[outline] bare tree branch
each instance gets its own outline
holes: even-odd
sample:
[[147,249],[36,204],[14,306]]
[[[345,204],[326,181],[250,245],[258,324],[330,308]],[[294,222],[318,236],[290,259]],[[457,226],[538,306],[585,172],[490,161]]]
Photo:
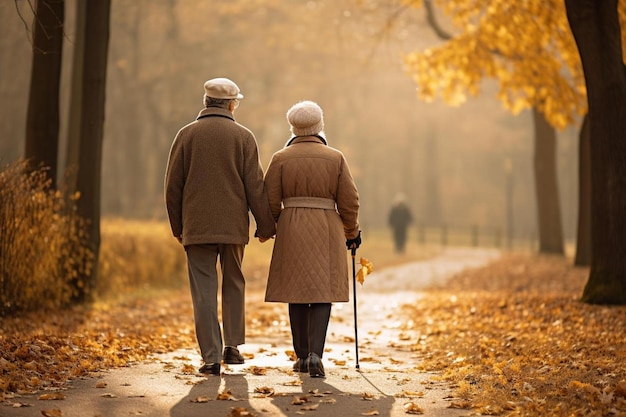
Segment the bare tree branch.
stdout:
[[375,55],[376,55],[377,51],[386,38],[390,30],[394,23],[402,14],[402,13],[412,6],[403,4],[391,12],[387,17],[384,27],[381,28],[375,36],[375,42],[374,46],[365,61],[365,65],[369,65]]
[[[31,45],[33,45],[32,36],[32,32],[21,11],[18,4],[18,0],[14,0],[15,7],[17,13],[24,25],[28,40]],[[27,2],[30,7],[34,15],[34,12],[33,6],[30,1],[30,0]]]
[[453,36],[443,29],[439,23],[436,17],[435,10],[431,0],[423,0],[424,6],[426,11],[426,15],[427,21],[431,27],[440,39],[445,40],[450,40]]

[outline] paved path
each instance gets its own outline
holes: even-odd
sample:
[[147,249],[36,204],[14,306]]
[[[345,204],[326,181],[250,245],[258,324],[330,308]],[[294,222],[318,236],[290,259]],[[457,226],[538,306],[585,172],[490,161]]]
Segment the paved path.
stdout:
[[[240,349],[247,358],[246,364],[224,367],[222,377],[206,377],[196,374],[198,354],[195,350],[184,350],[156,356],[155,360],[105,372],[97,376],[72,382],[63,401],[41,401],[35,395],[14,399],[32,406],[16,408],[0,404],[0,417],[47,415],[69,417],[165,416],[178,417],[217,416],[265,416],[270,417],[308,415],[313,416],[352,416],[375,415],[391,417],[408,415],[405,409],[415,403],[427,416],[450,417],[469,415],[467,411],[449,408],[451,393],[445,384],[434,382],[433,375],[416,370],[419,360],[408,351],[388,347],[389,341],[398,340],[400,330],[394,319],[398,306],[419,299],[421,289],[444,283],[447,278],[465,268],[481,266],[500,255],[496,250],[450,248],[434,259],[383,270],[368,276],[363,287],[357,286],[360,370],[355,367],[354,327],[352,302],[334,305],[324,358],[327,378],[319,379],[291,372],[291,361],[285,352],[291,348],[288,330],[284,323],[275,327],[280,330],[263,335],[253,335]],[[62,414],[49,414],[57,408]],[[250,299],[251,305],[261,300]]]

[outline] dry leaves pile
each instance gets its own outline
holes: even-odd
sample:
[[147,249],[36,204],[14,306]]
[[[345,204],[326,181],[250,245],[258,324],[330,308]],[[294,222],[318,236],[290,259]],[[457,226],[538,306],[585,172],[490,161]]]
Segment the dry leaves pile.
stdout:
[[127,365],[128,363],[144,359],[155,353],[169,352],[182,347],[195,346],[195,337],[192,330],[193,320],[190,301],[173,297],[144,298],[112,305],[98,304],[91,307],[79,307],[69,310],[38,312],[18,317],[3,319],[0,328],[0,402],[13,393],[27,393],[58,388],[66,381],[99,370]]
[[452,403],[452,407],[470,409],[483,415],[626,415],[626,367],[622,358],[626,358],[626,307],[593,306],[578,302],[589,272],[585,269],[571,267],[571,261],[556,257],[538,257],[511,255],[485,268],[463,272],[446,284],[446,288],[432,291],[414,305],[403,306],[404,311],[411,319],[406,322],[403,331],[411,341],[407,347],[423,356],[423,369],[443,372],[443,379],[452,382],[459,400]]
[[[626,415],[626,369],[622,358],[626,357],[626,307],[591,306],[578,301],[587,278],[587,269],[572,268],[570,261],[561,258],[509,255],[485,268],[463,272],[448,282],[444,287],[429,290],[413,304],[403,306],[395,319],[403,323],[399,340],[389,343],[390,349],[410,350],[422,359],[418,368],[406,372],[406,378],[411,378],[411,372],[435,371],[455,388],[455,398],[449,406],[484,415]],[[196,347],[191,306],[188,290],[113,304],[104,304],[55,312],[35,313],[16,318],[5,318],[0,324],[0,402],[11,399],[12,394],[55,390],[68,380],[96,370],[120,366],[147,358],[152,354]],[[247,332],[270,337],[289,332],[285,307],[262,302],[260,297],[252,297],[255,308],[249,310]],[[403,406],[406,414],[422,414],[421,404],[412,400]],[[274,395],[271,386],[254,395]],[[234,410],[232,415],[249,415],[246,409]],[[263,368],[250,368],[251,374],[263,374]],[[405,398],[420,398],[419,393],[406,393]]]

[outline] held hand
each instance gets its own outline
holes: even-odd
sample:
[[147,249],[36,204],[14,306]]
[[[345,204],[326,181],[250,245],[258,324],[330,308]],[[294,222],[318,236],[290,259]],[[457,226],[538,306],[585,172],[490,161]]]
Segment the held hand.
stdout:
[[274,236],[270,237],[271,238],[267,238],[259,236],[258,235],[259,242],[262,243],[263,243],[269,240],[274,238]]
[[359,248],[362,242],[361,236],[361,232],[360,229],[356,237],[352,239],[347,239],[346,241],[346,245],[348,250],[356,251],[357,248]]

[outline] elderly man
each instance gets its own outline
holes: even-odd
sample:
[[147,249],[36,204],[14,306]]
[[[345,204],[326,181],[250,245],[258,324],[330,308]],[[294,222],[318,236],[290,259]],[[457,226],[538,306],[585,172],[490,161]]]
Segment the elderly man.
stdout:
[[[241,364],[245,361],[237,347],[245,342],[245,281],[241,268],[245,245],[249,242],[249,210],[253,214],[257,227],[256,234],[262,242],[275,235],[275,224],[266,196],[256,139],[251,131],[234,120],[234,112],[243,96],[235,83],[227,78],[213,78],[204,83],[204,107],[196,119],[179,130],[171,146],[165,180],[165,196],[167,211],[173,235],[184,246],[187,257],[196,333],[203,361],[200,372],[220,376],[220,363]],[[222,303],[223,337],[218,318],[217,299],[218,278],[216,266],[219,257],[222,274]]]

